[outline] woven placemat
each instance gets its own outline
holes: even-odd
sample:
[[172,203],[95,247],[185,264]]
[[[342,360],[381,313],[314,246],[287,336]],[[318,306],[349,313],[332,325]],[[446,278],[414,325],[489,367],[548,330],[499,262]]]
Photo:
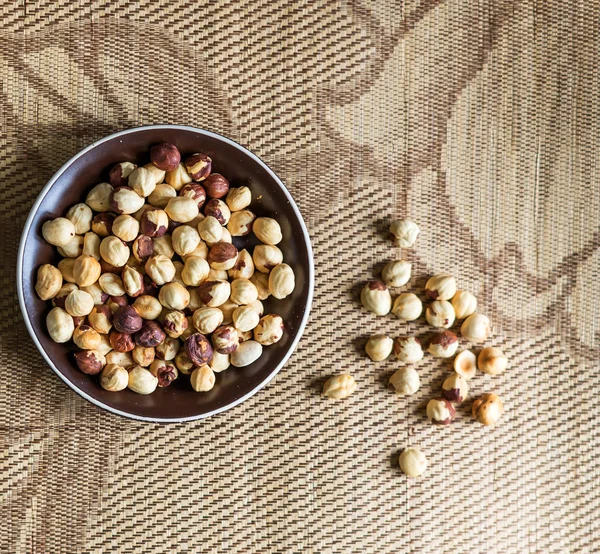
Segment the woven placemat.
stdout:
[[[1,551],[13,553],[95,552],[378,553],[415,552],[556,553],[600,551],[599,401],[600,324],[594,308],[600,273],[600,25],[600,2],[466,1],[379,2],[258,0],[202,2],[61,2],[0,2],[0,258],[2,262],[0,315]],[[17,242],[29,208],[48,178],[77,150],[114,130],[150,123],[183,123],[218,131],[244,144],[270,164],[290,189],[306,219],[313,241],[316,265],[316,298],[306,334],[286,367],[266,389],[232,411],[202,422],[164,426],[134,422],[104,413],[69,390],[44,363],[27,334],[18,309],[14,282]],[[361,351],[368,333],[404,334],[408,329],[391,318],[378,319],[360,310],[356,292],[385,262],[400,254],[385,235],[386,221],[407,214],[424,230],[413,251],[401,254],[413,262],[414,288],[433,272],[449,271],[476,297],[494,324],[493,344],[502,344],[511,364],[503,377],[477,377],[472,394],[493,390],[504,398],[507,411],[500,425],[490,430],[470,421],[467,405],[449,429],[428,426],[423,407],[449,371],[449,364],[426,358],[419,367],[423,388],[412,398],[397,397],[384,386],[397,362],[371,363]],[[326,401],[318,394],[326,375],[350,371],[360,386],[347,402]],[[407,445],[418,445],[429,455],[429,471],[419,480],[406,480],[397,467],[398,452]]]

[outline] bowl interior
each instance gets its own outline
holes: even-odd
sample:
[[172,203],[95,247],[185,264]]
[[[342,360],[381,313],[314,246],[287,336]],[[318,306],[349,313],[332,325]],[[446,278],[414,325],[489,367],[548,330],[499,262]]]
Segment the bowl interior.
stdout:
[[[57,372],[72,388],[105,407],[132,417],[161,421],[191,419],[206,416],[234,405],[268,382],[291,353],[303,329],[312,294],[312,257],[309,240],[299,213],[288,193],[268,168],[258,159],[240,146],[217,135],[190,128],[156,126],[138,129],[115,135],[97,143],[70,162],[55,179],[52,185],[38,201],[30,217],[31,225],[25,228],[22,243],[22,279],[20,283],[26,317],[43,353]],[[278,313],[285,321],[285,334],[278,343],[264,348],[263,354],[256,362],[244,368],[230,368],[218,374],[215,387],[209,393],[196,393],[191,388],[188,377],[182,375],[169,387],[145,396],[128,391],[108,392],[101,388],[97,378],[81,374],[71,356],[76,347],[53,343],[46,331],[45,318],[50,309],[49,303],[40,300],[34,290],[37,268],[44,263],[57,263],[60,258],[55,249],[43,241],[40,227],[48,219],[64,215],[70,206],[85,199],[87,193],[95,183],[108,180],[108,170],[117,162],[130,161],[139,165],[149,162],[148,154],[151,144],[164,141],[174,143],[184,156],[201,150],[213,159],[213,171],[221,173],[230,180],[232,186],[248,185],[252,191],[253,199],[250,209],[259,216],[275,217],[281,225],[284,239],[279,246],[284,253],[284,261],[294,268],[297,286],[291,296],[283,300],[266,299],[264,313]],[[233,241],[239,247],[256,243],[241,236]]]

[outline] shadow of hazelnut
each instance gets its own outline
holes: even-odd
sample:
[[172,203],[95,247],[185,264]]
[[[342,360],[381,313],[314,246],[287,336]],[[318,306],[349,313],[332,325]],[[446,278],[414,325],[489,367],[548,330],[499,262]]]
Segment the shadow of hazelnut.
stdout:
[[[367,342],[371,335],[360,335],[362,336],[355,337],[350,341],[356,354],[362,357],[364,357],[371,361],[368,357],[365,351],[365,347]],[[379,362],[372,362],[375,363],[381,363]]]
[[376,235],[379,239],[389,243],[391,247],[395,247],[395,237],[390,233],[389,228],[391,222],[393,217],[389,215],[386,217],[379,218],[375,220],[373,225],[375,229]]
[[309,390],[314,394],[321,395],[323,390],[324,383],[329,379],[329,376],[321,376],[323,377],[313,378],[309,380]]
[[403,474],[399,464],[399,458],[404,448],[402,448],[394,451],[389,457],[390,468],[396,472],[400,474]]

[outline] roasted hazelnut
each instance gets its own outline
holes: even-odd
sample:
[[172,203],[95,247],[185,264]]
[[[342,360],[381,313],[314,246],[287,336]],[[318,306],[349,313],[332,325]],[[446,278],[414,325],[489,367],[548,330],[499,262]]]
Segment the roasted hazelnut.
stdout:
[[253,335],[254,340],[265,346],[273,344],[277,342],[282,338],[284,331],[284,325],[283,320],[279,315],[273,314],[268,314],[260,318],[258,325],[254,329]]
[[295,287],[295,276],[291,267],[287,264],[281,263],[272,270],[269,275],[269,290],[272,296],[278,299],[283,299],[290,295],[293,291]]
[[111,273],[105,273],[100,276],[98,283],[102,290],[107,294],[111,296],[121,296],[127,293],[126,292],[122,279],[118,275]]
[[127,305],[118,308],[114,314],[113,321],[114,328],[121,333],[133,334],[142,329],[143,323],[142,317],[140,316],[135,307],[131,305]]
[[150,150],[150,160],[157,168],[163,171],[170,171],[174,169],[179,165],[181,158],[180,152],[175,145],[168,143],[162,143],[151,146]]
[[[100,334],[100,341],[99,346],[95,349],[106,357],[109,353],[114,351],[110,342],[108,334]],[[108,357],[107,362],[108,364]]]
[[87,195],[85,202],[90,208],[96,212],[108,212],[111,208],[111,195],[113,191],[113,187],[108,183],[99,183]]
[[[52,299],[52,303],[53,307],[59,307],[64,309],[67,296],[74,290],[79,289],[75,283],[64,283],[60,288],[58,292]],[[61,276],[62,279],[62,273]]]
[[194,333],[184,341],[185,350],[188,356],[196,366],[201,366],[210,362],[213,354],[213,349],[209,340],[202,333]]
[[167,335],[172,338],[179,338],[188,327],[188,322],[184,313],[180,311],[174,310],[166,313],[162,322],[162,326]]
[[206,217],[214,217],[221,225],[226,226],[229,221],[231,216],[231,212],[228,207],[226,203],[219,199],[210,199],[204,206],[203,212]]
[[189,286],[197,286],[207,279],[210,269],[207,261],[199,257],[191,257],[186,259],[185,263],[181,272],[181,277],[184,283]]
[[388,358],[392,351],[394,341],[389,337],[385,335],[374,335],[369,338],[365,346],[365,350],[370,359],[374,361],[382,361]]
[[89,232],[84,235],[83,240],[82,254],[90,256],[99,261],[101,258],[100,253],[100,249],[101,239],[95,232]]
[[[196,330],[193,324],[193,317],[190,315],[186,315],[187,326],[179,338],[180,341],[183,341],[196,332]],[[189,311],[189,305],[186,309],[186,313],[193,313],[193,311]]]
[[84,350],[75,353],[74,356],[78,368],[84,373],[90,375],[95,375],[101,372],[106,364],[106,357],[99,352],[94,350]]
[[69,283],[75,283],[74,271],[75,259],[69,258],[63,258],[57,265],[57,267],[61,273],[63,280]]
[[216,374],[225,370],[231,365],[230,358],[229,354],[221,354],[217,352],[213,352],[213,357],[208,365]]
[[185,166],[189,174],[194,181],[203,181],[210,175],[212,167],[212,161],[210,157],[202,153],[195,153],[185,159]]
[[151,394],[156,388],[158,384],[158,379],[148,370],[137,365],[130,368],[128,375],[128,388],[133,391],[139,394]]
[[136,239],[139,233],[140,225],[136,219],[129,215],[124,214],[117,217],[113,223],[113,229],[112,227],[113,234],[125,242],[130,242]]
[[65,310],[72,316],[86,316],[91,312],[94,307],[94,300],[90,294],[81,290],[73,290],[67,297],[65,301]]
[[232,326],[226,325],[217,328],[212,334],[212,343],[215,350],[222,354],[230,354],[238,348],[239,344],[237,330]]
[[82,235],[90,231],[93,215],[92,211],[88,205],[84,203],[78,203],[71,207],[66,214],[66,218],[72,222],[74,226],[76,234]]
[[414,293],[401,293],[394,301],[391,312],[399,319],[404,322],[413,321],[419,318],[422,312],[422,302]]
[[110,184],[114,187],[126,186],[128,183],[128,179],[130,175],[137,167],[135,164],[128,162],[122,162],[117,164],[110,170],[109,177]]
[[467,398],[468,392],[468,385],[465,379],[456,373],[454,373],[444,380],[442,387],[442,396],[446,399],[455,404],[460,404]]
[[487,393],[482,395],[479,399],[475,400],[472,406],[472,415],[475,420],[480,423],[487,426],[491,426],[497,423],[504,412],[504,408],[503,403],[499,396],[493,393]]
[[180,223],[186,223],[191,221],[198,215],[199,211],[198,206],[194,200],[188,197],[180,196],[170,199],[165,209],[165,211],[169,218],[174,221]]
[[428,323],[434,327],[445,328],[450,328],[453,324],[455,320],[455,314],[451,303],[445,300],[435,300],[426,309],[425,315]]
[[131,335],[124,333],[117,332],[115,329],[110,332],[109,339],[111,344],[114,350],[118,352],[130,352],[135,346],[134,340]]
[[181,344],[179,340],[168,337],[166,337],[163,342],[155,347],[156,357],[160,359],[169,361],[174,359],[180,349]]
[[252,231],[253,223],[256,218],[255,214],[248,210],[244,210],[235,212],[231,215],[227,224],[227,231],[233,236],[246,236]]
[[482,349],[477,358],[477,367],[483,372],[490,375],[497,375],[503,373],[507,366],[508,360],[499,347],[487,347]]
[[266,217],[258,217],[254,223],[252,229],[258,239],[265,244],[271,245],[275,245],[281,242],[282,236],[281,228],[278,222],[274,219]]
[[205,307],[201,307],[194,312],[193,317],[193,325],[200,333],[206,335],[211,333],[223,323],[223,314],[221,310],[217,308]]
[[100,345],[101,339],[99,333],[90,326],[88,325],[80,325],[74,329],[73,338],[74,343],[80,348],[86,350],[96,350]]
[[208,215],[205,219],[198,224],[198,231],[202,239],[209,244],[213,244],[217,243],[221,240],[223,233],[223,227],[216,218]]
[[249,365],[255,361],[261,356],[263,348],[261,344],[253,340],[248,340],[239,344],[238,348],[230,354],[230,363],[235,367],[244,367]]
[[194,368],[194,365],[190,358],[189,358],[184,350],[180,350],[176,356],[175,355],[174,361],[175,365],[179,372],[185,375],[190,375]]
[[402,248],[408,248],[413,246],[417,238],[420,231],[416,223],[408,219],[401,220],[392,221],[389,228],[390,232],[395,238],[395,243]]
[[356,391],[357,384],[353,377],[348,374],[341,374],[330,377],[325,383],[323,389],[323,395],[335,399],[343,399],[348,397]]
[[188,290],[182,285],[176,282],[166,283],[160,290],[158,298],[161,304],[166,308],[173,310],[184,310],[189,303],[190,297]]
[[130,297],[134,298],[144,293],[144,282],[143,277],[140,272],[130,266],[126,265],[123,271],[122,276],[123,284],[125,291]]
[[269,278],[268,274],[259,272],[254,272],[252,276],[248,279],[256,286],[258,293],[258,300],[266,300],[270,295],[268,284]]
[[230,187],[229,181],[222,175],[218,173],[212,173],[202,182],[206,190],[206,194],[211,198],[223,198],[228,194]]
[[427,459],[424,453],[418,447],[410,447],[404,449],[400,455],[399,460],[399,464],[402,471],[409,477],[417,477],[423,474],[427,467]]
[[111,210],[118,214],[132,214],[141,209],[144,204],[144,198],[128,187],[118,187],[113,190],[110,199]]
[[124,295],[120,296],[112,296],[106,301],[105,305],[110,308],[113,315],[119,307],[127,306],[129,303],[127,297]]
[[133,365],[133,360],[131,352],[120,352],[111,348],[111,350],[106,354],[106,358],[107,364],[114,364],[119,365],[125,368],[128,368]]
[[[380,281],[372,281],[364,286],[361,292],[361,301],[364,308],[378,315],[387,315],[390,311],[392,302],[390,293],[386,285]],[[269,279],[269,285],[271,282],[271,276]]]
[[150,372],[158,378],[158,386],[162,388],[169,386],[178,376],[178,370],[174,365],[163,360],[155,360],[149,367]]
[[172,234],[172,246],[176,253],[182,256],[193,252],[200,242],[200,237],[196,229],[188,225],[181,225],[175,229]]
[[157,184],[153,192],[148,196],[147,201],[153,206],[157,208],[164,209],[168,203],[169,200],[177,196],[177,192],[171,185],[164,183],[160,183],[162,184]]
[[270,245],[261,245],[263,244],[255,246],[253,253],[253,261],[256,269],[263,273],[269,273],[273,268],[282,263],[283,259],[283,255],[281,251],[278,247]]
[[197,204],[200,210],[204,205],[206,200],[206,193],[205,188],[201,185],[197,183],[188,183],[180,190],[179,195],[188,197],[193,199]]
[[136,260],[141,263],[145,263],[148,259],[154,255],[154,244],[151,238],[144,235],[141,235],[134,240],[132,247],[132,253]]
[[455,354],[459,344],[457,336],[452,331],[442,331],[434,335],[431,340],[428,349],[429,353],[436,357],[447,358],[451,357]]
[[387,264],[383,269],[382,274],[382,281],[389,287],[400,287],[405,285],[409,282],[411,275],[411,270],[412,264],[406,261],[398,260]]
[[419,339],[414,337],[399,337],[394,340],[393,351],[396,358],[405,363],[412,364],[420,361],[423,357],[423,351]]
[[434,300],[451,300],[457,291],[456,282],[455,278],[449,275],[444,274],[440,274],[432,277],[428,280],[425,287],[425,291],[428,296]]
[[230,301],[238,305],[246,305],[251,304],[258,299],[258,292],[253,283],[246,279],[236,279],[231,282],[231,288]]
[[204,365],[193,370],[190,377],[190,382],[193,389],[197,392],[206,392],[211,390],[214,386],[216,379],[214,372],[208,365]]
[[144,212],[140,221],[140,229],[142,234],[149,237],[162,237],[167,231],[169,223],[169,219],[167,213],[161,209],[153,209]]
[[79,257],[83,252],[84,237],[77,235],[66,245],[57,247],[59,255],[64,257],[75,258]]
[[125,265],[130,255],[130,251],[126,244],[124,244],[122,240],[114,236],[110,236],[103,239],[100,245],[100,253],[103,260],[115,267],[119,268]]
[[458,290],[454,295],[451,302],[457,319],[464,319],[474,313],[475,313],[477,306],[477,300],[474,295],[467,291]]
[[60,291],[63,284],[63,277],[59,269],[49,264],[44,264],[38,269],[35,289],[41,300],[48,300],[55,297]]
[[[253,330],[259,324],[260,318],[259,314],[249,306],[238,306],[233,312],[232,317],[232,321],[235,327],[238,331],[245,332]],[[258,342],[262,341],[255,337]]]
[[46,325],[51,338],[55,343],[64,343],[70,340],[74,331],[74,325],[73,318],[63,309],[59,307],[54,307],[48,314],[46,318]]
[[165,179],[168,184],[173,187],[176,191],[180,191],[184,186],[192,182],[192,177],[188,173],[184,165],[180,163],[174,169],[167,172]]
[[129,375],[126,369],[118,364],[107,364],[102,370],[100,377],[100,384],[102,388],[108,391],[113,391],[115,392],[123,390],[127,387]]
[[135,344],[145,348],[154,348],[161,344],[166,339],[166,335],[162,328],[154,321],[146,321],[138,332],[134,335]]
[[239,211],[244,209],[250,205],[252,198],[250,189],[246,186],[235,188],[230,188],[226,198],[226,202],[231,212]]
[[97,235],[102,238],[104,238],[112,234],[112,227],[116,217],[114,214],[108,213],[101,213],[93,217],[92,223],[92,231]]
[[411,395],[417,392],[420,386],[420,379],[417,371],[411,366],[405,366],[396,371],[389,379],[389,386],[397,393],[401,395]]
[[469,380],[475,376],[477,367],[477,360],[475,354],[468,350],[464,350],[456,355],[453,364],[455,372],[466,380]]
[[137,297],[133,305],[142,318],[148,320],[153,320],[159,317],[162,311],[163,307],[160,303],[157,298],[149,295],[144,295]]
[[164,235],[164,236],[153,239],[154,255],[157,256],[162,255],[170,259],[174,258],[175,252],[172,246],[172,242],[171,235]]
[[170,282],[175,278],[176,269],[172,261],[167,257],[163,255],[157,255],[148,259],[145,265],[145,270],[148,276],[159,286]]
[[112,312],[108,306],[98,305],[93,308],[88,317],[88,321],[93,329],[102,334],[108,334],[112,327],[113,316]]
[[149,163],[142,166],[149,171],[153,178],[156,185],[158,185],[164,182],[166,175],[165,171],[158,168],[152,163]]
[[444,398],[437,398],[435,399],[431,399],[428,403],[426,409],[427,416],[430,422],[440,425],[449,425],[455,416],[455,410],[450,401]]
[[484,314],[475,313],[469,316],[468,316],[462,324],[460,330],[461,334],[467,341],[474,342],[482,342],[486,340],[490,334],[491,330],[490,320]]
[[75,261],[73,267],[73,277],[76,283],[81,287],[89,286],[95,283],[101,275],[101,265],[95,258],[85,255],[80,255]]
[[231,290],[230,282],[226,281],[204,281],[198,287],[198,292],[200,300],[207,306],[212,307],[218,307],[225,303],[229,298]]
[[156,186],[155,179],[148,169],[142,167],[138,167],[129,175],[128,182],[129,187],[137,194],[141,197],[144,198],[150,195],[154,190]]
[[[254,264],[251,256],[245,248],[238,253],[236,261],[232,268],[228,269],[228,276],[232,279],[250,279],[254,274]],[[266,282],[268,289],[268,279],[267,277]]]
[[69,219],[62,217],[61,217],[45,222],[42,227],[42,234],[46,242],[55,246],[65,246],[74,238],[76,234],[74,225]]

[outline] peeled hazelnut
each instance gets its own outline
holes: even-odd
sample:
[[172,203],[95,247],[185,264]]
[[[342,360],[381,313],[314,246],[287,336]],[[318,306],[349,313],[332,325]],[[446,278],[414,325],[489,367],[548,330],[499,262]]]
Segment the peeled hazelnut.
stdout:
[[176,367],[181,374],[187,375],[191,374],[194,368],[194,364],[184,351],[182,350],[175,356],[174,361]]
[[143,277],[140,272],[130,266],[126,265],[123,271],[122,276],[123,284],[125,291],[130,297],[134,298],[140,295],[144,292],[144,284]]
[[357,384],[353,377],[348,374],[341,374],[330,377],[325,383],[323,389],[323,395],[335,399],[343,399],[348,397],[356,391]]
[[231,212],[228,207],[226,203],[219,199],[210,199],[204,206],[203,212],[206,217],[214,217],[221,225],[226,226],[229,221],[231,216]]
[[155,391],[158,384],[158,379],[148,370],[137,365],[130,368],[128,375],[128,388],[133,391],[140,394],[149,394]]
[[227,281],[228,279],[228,274],[226,270],[225,270],[210,268],[209,273],[207,279],[209,281]]
[[418,447],[410,447],[403,450],[399,458],[399,464],[402,471],[409,477],[417,477],[423,474],[427,467],[427,459],[424,453]]
[[118,214],[133,214],[142,208],[144,204],[144,198],[129,187],[117,187],[112,193],[110,199],[110,206],[112,210]]
[[114,327],[118,332],[123,333],[131,334],[135,333],[141,329],[143,324],[142,318],[133,305],[126,305],[118,308],[113,316],[113,323]]
[[246,305],[251,304],[258,299],[258,292],[253,283],[246,279],[236,279],[231,282],[231,288],[230,301],[238,305]]
[[204,307],[196,310],[193,315],[193,325],[201,334],[210,334],[223,323],[223,313],[218,308]]
[[135,344],[145,348],[154,348],[161,344],[166,339],[166,335],[162,328],[154,321],[146,321],[142,326],[140,330],[134,335]]
[[157,299],[149,295],[143,295],[138,297],[137,297],[133,305],[143,319],[149,320],[153,320],[159,317],[162,311],[163,307]]
[[205,281],[198,286],[198,292],[200,300],[207,306],[212,307],[219,307],[227,301],[230,295],[231,289],[230,283],[227,281]]
[[90,256],[99,261],[101,259],[100,252],[100,247],[101,239],[95,232],[89,232],[84,235],[83,240],[82,254]]
[[140,225],[136,219],[129,215],[119,215],[114,221],[112,229],[113,234],[125,242],[130,242],[136,239],[139,233]]
[[432,276],[427,282],[425,288],[426,295],[435,300],[451,300],[457,291],[456,282],[455,278],[449,275],[443,274]]
[[170,171],[176,168],[180,162],[181,158],[180,152],[175,145],[168,143],[161,143],[152,146],[150,149],[150,158],[152,163],[159,169],[163,171]]
[[434,327],[445,328],[450,328],[453,324],[455,320],[455,314],[451,303],[445,300],[436,300],[427,307],[425,314],[427,322]]
[[195,369],[194,369],[190,377],[190,382],[193,389],[197,392],[206,392],[213,389],[216,379],[214,372],[208,365],[204,365]]
[[133,361],[132,356],[130,352],[120,352],[111,348],[111,350],[106,354],[106,358],[107,364],[114,364],[119,365],[125,368],[128,368],[133,365]]
[[201,366],[210,362],[213,354],[213,349],[209,340],[202,334],[198,333],[195,333],[186,339],[184,344],[185,350],[188,356],[196,366]]
[[255,246],[253,253],[253,261],[256,269],[263,273],[268,273],[275,267],[283,262],[283,255],[281,251],[278,247],[270,245],[261,245],[263,244]]
[[88,325],[81,325],[76,327],[73,333],[73,342],[80,348],[86,350],[96,350],[100,345],[101,339],[99,333],[90,326]]
[[46,325],[51,338],[55,343],[64,343],[70,340],[74,331],[74,325],[73,318],[63,309],[59,307],[54,307],[48,314],[46,318]]
[[228,193],[226,198],[226,202],[231,212],[239,211],[244,209],[250,205],[252,199],[252,195],[250,189],[246,186],[235,188],[231,188]]
[[110,334],[109,339],[112,346],[115,351],[120,352],[130,352],[135,346],[134,340],[131,335],[125,333],[121,333],[114,330]]
[[112,227],[116,216],[111,213],[102,213],[95,215],[92,221],[92,231],[97,235],[102,238],[106,237],[112,234]]
[[450,401],[444,398],[437,398],[429,401],[426,408],[427,416],[430,422],[440,425],[449,425],[455,416],[455,410]]
[[365,350],[370,359],[374,361],[382,361],[388,358],[392,351],[394,341],[389,337],[385,335],[374,335],[369,338],[365,346]]
[[127,370],[123,367],[117,364],[107,364],[103,369],[100,376],[100,384],[102,388],[108,391],[114,391],[114,392],[123,390],[127,387],[129,376]]
[[171,235],[168,234],[161,237],[155,238],[153,240],[154,254],[155,256],[162,255],[170,259],[174,258],[175,252],[172,246],[172,242]]
[[89,286],[95,283],[101,275],[101,265],[95,258],[85,255],[80,255],[75,261],[73,268],[73,276],[77,284],[81,287]]
[[174,169],[167,172],[165,179],[168,184],[173,187],[176,191],[180,191],[184,186],[192,182],[192,178],[187,171],[183,164],[179,163]]
[[157,255],[148,259],[145,265],[145,270],[147,274],[153,281],[155,283],[160,286],[170,282],[175,278],[176,269],[172,261],[167,257],[163,255]]
[[416,240],[420,231],[416,223],[408,219],[401,220],[392,221],[389,229],[391,234],[394,235],[396,244],[403,248],[407,248],[412,247]]
[[180,225],[172,232],[172,244],[173,248],[178,255],[183,256],[192,252],[193,252],[200,242],[200,237],[196,229],[188,225]]
[[112,327],[113,316],[112,312],[108,306],[98,305],[93,308],[88,317],[88,321],[93,329],[102,334],[108,334]]
[[211,216],[207,216],[205,219],[198,224],[198,231],[202,239],[206,241],[209,244],[214,244],[220,241],[222,237],[223,232],[223,228],[217,219]]
[[185,166],[189,174],[194,181],[203,181],[210,175],[212,167],[212,161],[210,157],[202,153],[195,153],[187,158],[185,161]]
[[268,346],[277,342],[282,338],[284,331],[284,325],[283,320],[279,315],[273,314],[267,314],[261,318],[258,324],[254,329],[253,335],[255,340],[264,346]]
[[129,162],[122,162],[117,164],[110,170],[109,177],[110,184],[114,187],[125,186],[128,184],[128,179],[131,173],[138,167],[134,164]]
[[127,294],[121,278],[117,275],[112,273],[105,273],[100,276],[98,283],[102,290],[107,294],[111,296],[121,296]]
[[361,294],[361,301],[364,308],[378,315],[387,315],[390,311],[392,302],[390,293],[386,285],[380,281],[372,281],[363,287]]
[[475,420],[483,425],[490,426],[496,424],[504,412],[504,408],[503,403],[499,396],[493,393],[487,393],[482,395],[479,399],[475,400],[472,406],[472,415]]
[[474,313],[475,313],[477,306],[477,301],[474,295],[467,291],[458,290],[454,295],[451,302],[457,319],[464,319]]
[[[260,318],[259,314],[249,306],[239,306],[232,312],[232,322],[237,330],[244,332],[253,330],[259,324]],[[258,342],[262,341],[255,337]]]
[[239,345],[237,330],[232,326],[226,325],[217,328],[212,334],[212,343],[215,350],[222,354],[229,354],[237,349]]
[[100,252],[102,259],[113,266],[118,268],[124,266],[127,262],[130,256],[130,249],[124,244],[122,240],[114,236],[110,236],[103,239],[100,245]]
[[404,322],[413,321],[419,318],[422,312],[422,302],[414,293],[401,293],[394,301],[391,312],[399,319]]
[[207,279],[210,269],[207,261],[198,257],[191,257],[186,259],[185,263],[181,272],[181,277],[184,283],[189,286],[197,286]]
[[252,229],[258,239],[265,244],[271,245],[275,245],[281,242],[282,236],[281,228],[278,222],[274,219],[266,217],[258,217],[254,223]]
[[252,276],[248,279],[256,286],[258,293],[258,299],[262,301],[267,299],[270,295],[269,287],[268,284],[269,278],[268,274],[259,272],[254,272]]
[[42,234],[45,240],[50,244],[57,246],[65,246],[74,238],[76,233],[74,225],[68,218],[60,217],[53,220],[46,221],[42,227]]
[[143,167],[138,167],[129,175],[128,182],[129,187],[137,194],[141,197],[144,198],[150,195],[154,190],[156,186],[155,179],[151,172],[147,169]]
[[55,297],[60,291],[63,284],[63,278],[61,272],[55,267],[50,264],[44,264],[38,269],[35,289],[41,300],[48,300]]
[[108,212],[111,208],[111,195],[113,191],[113,187],[108,183],[100,183],[93,188],[87,195],[85,202],[90,208],[96,212]]
[[455,404],[460,404],[467,398],[468,392],[468,385],[465,379],[456,373],[452,373],[443,383],[442,388],[442,396],[446,399]]
[[477,367],[475,354],[468,350],[464,350],[456,355],[453,364],[455,372],[466,380],[469,380],[475,376]]
[[63,280],[69,283],[75,283],[74,271],[75,259],[69,258],[63,258],[57,265],[57,267],[61,273]]
[[269,290],[272,296],[278,299],[283,299],[290,295],[293,291],[295,287],[295,276],[291,267],[288,264],[282,263],[273,268],[269,275]]
[[189,303],[190,297],[188,290],[182,285],[176,282],[172,282],[164,285],[160,290],[158,298],[161,304],[166,308],[173,310],[182,310],[186,308]]
[[164,183],[160,183],[162,184],[157,184],[153,192],[148,196],[147,201],[153,206],[157,208],[164,209],[168,203],[169,200],[177,196],[177,192],[171,185]]
[[241,343],[235,351],[230,354],[230,363],[235,367],[244,367],[249,365],[255,361],[261,356],[263,348],[261,344],[253,340],[249,340]]
[[507,366],[508,360],[499,347],[487,347],[482,349],[478,356],[477,361],[478,368],[484,373],[492,375],[497,375],[503,373]]
[[256,218],[255,214],[248,210],[241,210],[232,214],[227,224],[227,229],[232,236],[246,236],[253,230],[253,223]]
[[429,353],[435,357],[448,358],[454,355],[458,347],[458,338],[452,331],[443,331],[442,332],[436,333],[431,340],[428,349]]
[[142,234],[148,237],[161,237],[166,233],[169,225],[169,219],[166,211],[159,209],[152,209],[144,212],[140,221],[140,229]]
[[231,365],[230,360],[230,356],[227,354],[221,354],[217,352],[213,352],[213,357],[208,366],[216,373],[222,372],[227,369]]
[[149,171],[153,178],[154,182],[157,186],[165,181],[166,173],[164,170],[161,170],[151,163],[149,163],[143,166],[143,167]]
[[78,203],[70,208],[65,217],[72,222],[74,226],[76,234],[82,235],[90,231],[93,215],[92,211],[88,205],[84,203]]
[[80,256],[83,252],[84,237],[77,235],[66,245],[57,247],[58,252],[61,256],[65,257],[76,258]]
[[396,358],[405,363],[413,364],[421,360],[424,354],[419,339],[412,337],[401,337],[394,340],[393,351]]
[[467,318],[463,323],[460,330],[461,334],[467,341],[474,342],[482,342],[487,339],[491,331],[491,327],[489,319],[484,315],[475,313],[467,317]]
[[188,322],[184,313],[180,311],[174,310],[166,313],[162,322],[162,326],[167,335],[172,338],[179,338],[188,327]]
[[[73,283],[64,283],[60,288],[58,292],[52,299],[52,303],[53,307],[59,307],[64,309],[67,296],[74,290],[78,289],[77,285]],[[62,279],[62,273],[61,276]]]
[[412,265],[410,262],[398,260],[387,264],[383,269],[382,274],[382,279],[388,287],[400,287],[406,285],[410,279],[411,275],[411,269]]
[[84,350],[75,353],[74,356],[78,368],[84,373],[90,375],[94,375],[100,373],[106,364],[106,357],[99,352],[94,350]]
[[191,198],[183,196],[178,196],[168,201],[165,211],[170,219],[179,223],[185,223],[189,222],[198,216],[199,211],[197,203]]
[[86,316],[91,312],[94,307],[94,300],[90,294],[81,290],[73,290],[67,297],[65,301],[65,310],[72,316]]
[[[246,279],[250,279],[254,273],[254,264],[251,256],[245,248],[238,253],[236,261],[232,268],[227,271],[230,278],[235,279],[241,278]],[[268,285],[268,279],[267,281],[267,287]]]
[[395,390],[395,392],[401,395],[411,395],[417,392],[420,387],[420,380],[418,372],[411,366],[405,366],[396,371],[389,379],[389,386]]

